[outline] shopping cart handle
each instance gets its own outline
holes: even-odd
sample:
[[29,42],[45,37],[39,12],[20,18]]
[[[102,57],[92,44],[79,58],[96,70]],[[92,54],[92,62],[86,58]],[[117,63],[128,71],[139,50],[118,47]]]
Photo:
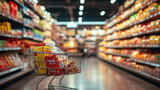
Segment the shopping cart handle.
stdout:
[[45,46],[45,43],[41,44],[31,44],[25,43],[24,46],[25,48],[29,48],[31,46]]

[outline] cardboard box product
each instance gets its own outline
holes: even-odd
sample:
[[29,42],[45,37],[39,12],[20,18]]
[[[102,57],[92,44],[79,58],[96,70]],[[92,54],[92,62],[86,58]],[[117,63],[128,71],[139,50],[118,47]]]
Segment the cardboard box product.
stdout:
[[42,46],[34,48],[35,53],[34,54],[35,63],[33,64],[35,64],[35,68],[36,68],[38,74],[46,74],[46,69],[45,56],[48,56],[50,54],[42,53],[36,53],[39,52],[51,52],[51,47],[45,46]]

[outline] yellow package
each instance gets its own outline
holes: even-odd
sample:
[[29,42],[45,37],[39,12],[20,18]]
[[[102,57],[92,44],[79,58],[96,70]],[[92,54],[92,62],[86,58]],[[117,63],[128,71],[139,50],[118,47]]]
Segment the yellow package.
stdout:
[[[35,53],[34,58],[35,56],[35,66],[38,68],[36,69],[38,74],[46,74],[46,69],[45,56],[47,56],[47,54],[45,53]],[[40,46],[42,47],[37,47],[33,50],[36,52],[36,51],[39,52],[51,52],[51,47],[45,46]]]

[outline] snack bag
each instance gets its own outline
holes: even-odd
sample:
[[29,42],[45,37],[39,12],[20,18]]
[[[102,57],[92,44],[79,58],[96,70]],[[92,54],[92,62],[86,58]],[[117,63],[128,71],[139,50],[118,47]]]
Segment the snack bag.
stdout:
[[6,67],[7,69],[8,65],[7,64],[3,57],[0,56],[0,71],[4,71]]

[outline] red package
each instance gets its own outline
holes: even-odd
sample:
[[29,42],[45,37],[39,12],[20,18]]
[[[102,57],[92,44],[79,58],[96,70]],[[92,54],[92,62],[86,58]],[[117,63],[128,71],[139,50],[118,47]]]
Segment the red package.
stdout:
[[4,71],[6,67],[7,69],[8,66],[6,62],[3,58],[4,57],[0,57],[0,71]]
[[[53,55],[49,57],[49,60],[45,60],[45,61],[49,61],[50,62],[46,63],[46,67],[48,67],[47,72],[48,75],[62,75],[63,71],[62,73],[62,67],[61,69],[60,63],[57,57],[57,55]],[[48,59],[47,57],[46,59]]]

